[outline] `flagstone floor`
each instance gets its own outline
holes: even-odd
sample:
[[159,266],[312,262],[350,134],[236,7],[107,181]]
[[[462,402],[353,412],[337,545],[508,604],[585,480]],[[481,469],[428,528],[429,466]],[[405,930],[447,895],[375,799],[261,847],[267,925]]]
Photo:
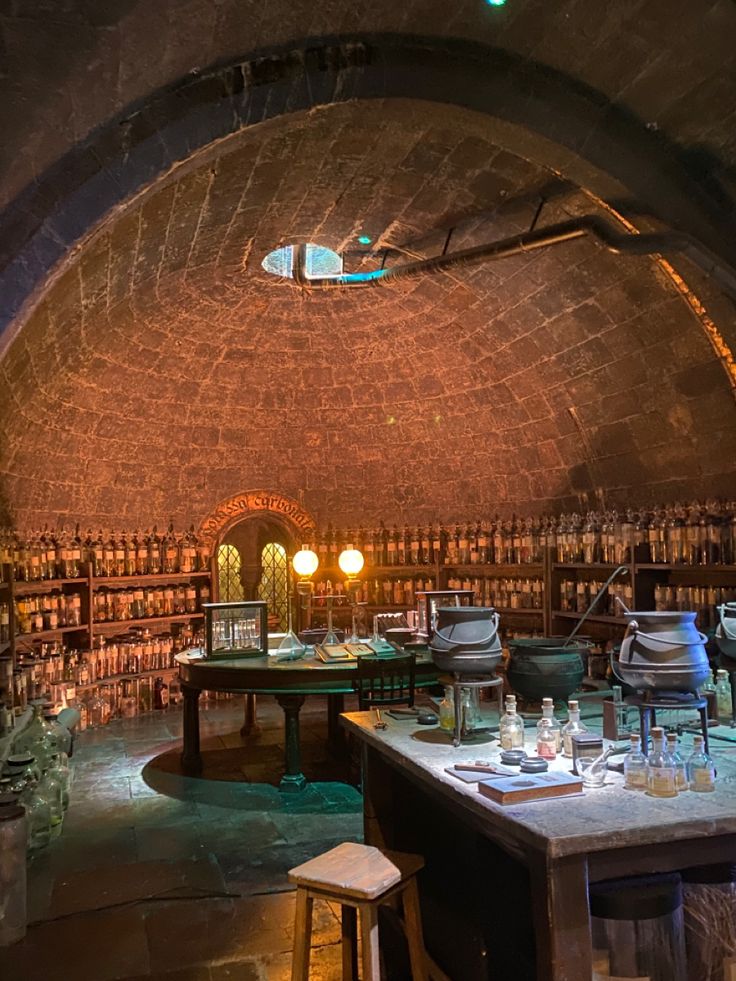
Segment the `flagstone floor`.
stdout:
[[[259,698],[260,733],[243,740],[238,732],[243,720],[242,698],[204,703],[201,718],[204,777],[191,778],[180,775],[181,710],[174,708],[79,734],[73,756],[74,784],[62,834],[29,864],[29,928],[25,940],[0,951],[0,977],[39,981],[52,977],[67,981],[281,981],[290,977],[294,899],[286,874],[289,869],[344,840],[362,840],[362,798],[346,781],[347,767],[326,757],[326,702],[309,698],[301,714],[304,770],[312,782],[303,793],[288,796],[276,789],[283,759],[283,714],[272,698]],[[339,908],[316,903],[312,979],[330,981],[340,978]]]

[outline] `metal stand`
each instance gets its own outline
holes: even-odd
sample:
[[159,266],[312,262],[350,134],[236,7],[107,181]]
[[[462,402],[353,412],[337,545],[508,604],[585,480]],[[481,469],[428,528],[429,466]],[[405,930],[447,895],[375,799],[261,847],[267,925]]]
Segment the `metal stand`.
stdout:
[[451,686],[453,690],[455,717],[455,724],[453,736],[453,747],[460,747],[463,735],[467,734],[463,726],[462,707],[462,698],[461,689],[466,688],[475,689],[496,688],[499,713],[499,720],[503,711],[503,698],[502,694],[503,684],[503,679],[498,677],[470,678],[465,677],[455,672],[452,678],[447,677],[439,679],[439,683]]
[[709,753],[709,744],[707,718],[707,700],[694,693],[685,693],[678,697],[677,693],[669,693],[665,695],[632,695],[624,697],[624,702],[628,705],[636,706],[639,710],[642,752],[648,753],[650,728],[656,726],[656,710],[684,710],[697,709],[699,713],[701,729],[704,741],[705,751]]

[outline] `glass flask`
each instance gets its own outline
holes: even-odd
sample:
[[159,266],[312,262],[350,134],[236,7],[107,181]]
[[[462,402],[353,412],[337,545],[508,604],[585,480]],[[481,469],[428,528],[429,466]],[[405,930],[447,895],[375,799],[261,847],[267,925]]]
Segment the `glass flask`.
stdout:
[[44,774],[38,788],[40,792],[48,803],[50,819],[50,838],[55,838],[61,833],[63,817],[63,788],[61,780],[53,768],[49,768]]
[[455,722],[454,692],[451,686],[444,687],[444,696],[439,705],[439,717],[441,729],[450,733],[454,732]]
[[562,728],[561,724],[554,715],[554,703],[552,698],[542,698],[542,717],[537,726],[537,732],[539,733],[542,723],[545,719],[549,722],[549,726],[555,738],[555,750],[556,754],[560,753],[562,749]]
[[704,750],[704,740],[702,735],[694,735],[694,741],[693,752],[687,762],[687,771],[690,790],[697,792],[711,792],[715,790],[715,767],[712,757]]
[[293,629],[292,620],[292,598],[288,597],[287,601],[288,619],[288,630],[274,654],[280,660],[295,660],[303,657],[306,651],[306,646],[299,638]]
[[685,762],[679,752],[678,747],[678,742],[676,733],[667,733],[667,751],[672,760],[675,767],[675,783],[678,793],[687,790],[689,786],[687,771]]
[[45,769],[53,749],[49,740],[49,735],[43,719],[43,710],[44,702],[40,700],[35,700],[31,703],[33,708],[33,718],[28,726],[15,741],[14,746],[17,754],[26,751],[34,757],[38,764],[40,770]]
[[731,687],[728,672],[722,669],[717,670],[715,690],[716,694],[718,716],[720,721],[730,719],[732,714],[732,702]]
[[648,768],[646,756],[641,751],[641,738],[639,734],[631,734],[630,738],[631,744],[631,749],[625,756],[623,762],[625,780],[624,785],[626,789],[647,791],[647,780]]
[[572,737],[574,734],[587,733],[588,729],[580,720],[579,702],[575,700],[568,701],[568,721],[562,728],[563,757],[572,758]]
[[515,697],[512,701],[510,697],[506,702],[506,712],[500,721],[499,728],[499,737],[502,749],[524,748],[524,723],[522,718],[517,714]]
[[664,730],[660,727],[654,727],[651,732],[653,747],[647,758],[648,770],[647,792],[650,796],[663,797],[674,797],[678,794],[676,783],[675,767],[674,762],[666,750],[664,744]]
[[47,707],[43,712],[44,727],[50,747],[50,755],[54,755],[54,753],[64,753],[68,756],[71,748],[72,736],[68,729],[58,722],[57,713],[53,711],[53,707]]
[[482,721],[480,713],[479,692],[478,688],[461,688],[462,721],[461,723],[463,733],[469,733],[480,727]]
[[62,790],[62,806],[65,811],[68,807],[70,798],[71,778],[71,769],[68,762],[68,757],[64,753],[54,755],[51,760],[48,773],[51,773],[60,781]]
[[29,785],[19,799],[19,803],[25,808],[27,821],[28,839],[27,847],[29,852],[37,851],[49,844],[51,837],[51,809],[48,801],[42,792],[39,785]]
[[7,760],[7,767],[10,779],[9,791],[17,795],[22,794],[30,786],[34,786],[40,781],[40,772],[31,753],[24,752],[11,755]]

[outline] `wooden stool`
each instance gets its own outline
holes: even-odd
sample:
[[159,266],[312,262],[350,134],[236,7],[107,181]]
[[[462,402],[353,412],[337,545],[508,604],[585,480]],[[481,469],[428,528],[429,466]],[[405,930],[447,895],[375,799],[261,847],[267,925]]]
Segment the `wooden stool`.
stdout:
[[416,874],[425,863],[420,856],[391,852],[383,852],[377,848],[356,843],[344,843],[288,872],[289,880],[297,885],[292,981],[308,981],[311,944],[312,910],[314,898],[339,902],[342,907],[342,974],[344,981],[358,981],[356,911],[360,911],[363,981],[380,981],[378,929],[378,907],[400,895],[402,899],[405,931],[408,943],[413,981],[428,981],[427,959],[424,948]]

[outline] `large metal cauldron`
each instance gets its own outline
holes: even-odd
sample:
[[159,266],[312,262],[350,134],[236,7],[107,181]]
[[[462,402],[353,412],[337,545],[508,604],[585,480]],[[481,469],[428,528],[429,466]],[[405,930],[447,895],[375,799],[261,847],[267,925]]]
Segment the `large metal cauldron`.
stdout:
[[557,700],[565,700],[580,687],[585,673],[583,655],[591,645],[579,639],[565,647],[565,637],[549,637],[545,638],[522,638],[508,641],[510,659],[507,670],[507,677],[510,685],[519,695],[532,701],[539,701],[546,696]]
[[732,671],[736,669],[736,602],[732,602],[720,605],[716,608],[719,614],[720,622],[716,628],[715,637],[720,653],[721,666],[727,670]]
[[638,690],[694,692],[711,674],[705,647],[707,638],[695,628],[696,612],[654,611],[643,612],[632,611],[625,614],[628,623],[618,656],[612,656],[611,668],[618,679]]
[[476,675],[492,675],[502,658],[502,650],[498,632],[499,616],[492,607],[438,607],[436,627],[430,642],[430,648],[434,663],[442,670],[457,674]]

